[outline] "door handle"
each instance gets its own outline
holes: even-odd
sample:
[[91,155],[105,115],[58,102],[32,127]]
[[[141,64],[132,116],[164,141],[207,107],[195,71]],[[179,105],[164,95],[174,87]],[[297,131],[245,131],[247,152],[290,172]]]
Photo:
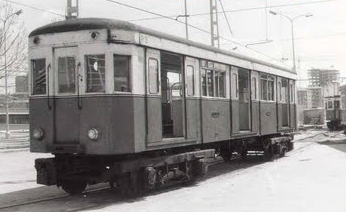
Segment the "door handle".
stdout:
[[47,105],[49,110],[53,109],[52,108],[52,106],[50,104],[50,99],[49,101],[50,97],[50,73],[51,65],[50,63],[47,67],[47,80],[46,78],[47,86]]
[[84,77],[80,74],[80,70],[81,64],[80,61],[77,65],[77,106],[80,111],[82,108],[82,104],[80,100],[80,82],[84,81],[83,80],[83,78],[81,77]]

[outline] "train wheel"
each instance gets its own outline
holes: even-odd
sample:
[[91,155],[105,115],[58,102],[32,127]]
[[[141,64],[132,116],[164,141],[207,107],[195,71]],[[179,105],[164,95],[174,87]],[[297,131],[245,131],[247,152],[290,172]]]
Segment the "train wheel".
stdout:
[[294,142],[290,141],[289,140],[287,147],[288,145],[288,151],[290,151],[294,149]]
[[123,178],[117,181],[117,184],[119,187],[120,192],[124,197],[133,198],[140,196],[145,192],[144,187],[142,181],[143,181],[142,176],[138,170],[137,172],[133,172],[129,173]]
[[225,148],[220,148],[220,155],[223,159],[225,162],[229,162],[231,159],[232,154],[231,154],[230,150],[229,150]]
[[267,139],[262,142],[262,146],[264,153],[263,157],[265,161],[272,161],[274,158],[274,152],[273,145],[271,143],[270,139]]
[[280,154],[280,157],[284,157],[287,151],[287,148],[285,147],[283,147]]
[[87,185],[87,182],[83,181],[71,180],[65,180],[61,182],[61,186],[64,191],[72,195],[74,195],[81,194],[85,189]]

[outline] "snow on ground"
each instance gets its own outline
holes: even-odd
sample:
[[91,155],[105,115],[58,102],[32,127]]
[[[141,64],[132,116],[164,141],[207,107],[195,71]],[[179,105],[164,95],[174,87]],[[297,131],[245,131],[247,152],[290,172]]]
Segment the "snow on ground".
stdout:
[[346,184],[344,181],[346,178],[346,153],[336,150],[328,146],[306,141],[303,143],[296,143],[298,147],[293,151],[289,153],[287,157],[282,158],[276,161],[253,166],[245,169],[220,175],[198,183],[197,186],[187,187],[150,196],[144,197],[143,200],[129,202],[101,208],[93,211],[163,211],[168,212],[172,211],[176,212],[180,211],[184,212],[189,211],[217,211],[256,212],[327,212],[342,212],[346,211],[346,202],[344,199],[346,195]]
[[51,154],[44,154],[30,153],[28,149],[27,151],[12,152],[0,153],[0,194],[31,188],[37,187],[41,185],[36,184],[36,171],[34,167],[35,159],[42,157],[51,157]]
[[[200,182],[194,186],[181,188],[161,193],[148,195],[142,199],[108,206],[97,209],[94,211],[163,211],[167,212],[174,211],[222,211],[251,212],[335,212],[346,212],[346,203],[343,199],[346,195],[346,184],[344,180],[346,176],[346,150],[345,135],[333,132],[332,133],[311,130],[295,136],[295,150],[289,153],[287,157],[275,161],[252,166],[247,168],[219,175]],[[41,186],[36,184],[36,171],[34,167],[34,159],[42,157],[51,157],[51,154],[43,154],[31,153],[28,150],[24,151],[0,153],[0,194],[32,188]],[[323,145],[317,143],[329,144]]]

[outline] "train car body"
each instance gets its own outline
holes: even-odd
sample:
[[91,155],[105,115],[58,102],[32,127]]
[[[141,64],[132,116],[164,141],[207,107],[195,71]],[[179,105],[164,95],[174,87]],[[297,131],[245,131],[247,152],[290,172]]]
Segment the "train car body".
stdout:
[[[93,181],[82,177],[92,172],[94,176],[103,171],[96,168],[88,170],[88,164],[94,163],[103,167],[156,153],[162,156],[163,152],[174,151],[179,155],[194,149],[215,149],[225,146],[250,146],[254,143],[268,139],[279,138],[296,130],[296,104],[295,87],[296,73],[289,69],[247,57],[137,26],[126,22],[106,19],[79,19],[54,23],[37,29],[29,35],[29,57],[31,66],[30,83],[30,152],[53,153],[56,159],[37,161],[39,183],[64,185],[61,179],[77,175],[89,183]],[[69,169],[67,160],[75,161],[83,157],[83,170],[66,174]],[[213,155],[212,151],[202,151],[201,155]],[[189,158],[192,154],[185,154],[182,158]],[[51,166],[49,171],[41,168]],[[284,137],[284,142],[291,142]],[[102,181],[99,177],[95,182]],[[193,157],[198,157],[192,152]]]
[[330,131],[345,129],[345,123],[342,119],[343,115],[342,116],[343,111],[341,108],[341,99],[340,95],[333,95],[335,96],[331,96],[325,97],[325,102],[326,116],[327,126]]

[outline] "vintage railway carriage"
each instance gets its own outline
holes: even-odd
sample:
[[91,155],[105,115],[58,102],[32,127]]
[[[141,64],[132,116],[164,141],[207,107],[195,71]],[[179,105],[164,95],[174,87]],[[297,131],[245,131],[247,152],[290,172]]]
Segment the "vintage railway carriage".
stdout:
[[121,21],[102,19],[78,19],[54,23],[34,30],[29,37],[29,54],[31,67],[30,82],[30,148],[32,152],[53,153],[55,158],[35,160],[38,174],[38,183],[49,185],[57,184],[72,194],[82,191],[87,184],[107,181],[116,182],[118,186],[124,183],[129,187],[138,176],[144,176],[144,184],[153,186],[158,182],[162,183],[169,178],[169,167],[181,168],[180,175],[189,178],[186,162],[189,167],[202,157],[214,156],[214,148],[227,160],[234,152],[245,155],[248,150],[264,150],[265,154],[275,153],[282,154],[287,150],[292,148],[290,132],[294,131],[296,127],[295,81],[296,73],[282,67],[151,30]]

